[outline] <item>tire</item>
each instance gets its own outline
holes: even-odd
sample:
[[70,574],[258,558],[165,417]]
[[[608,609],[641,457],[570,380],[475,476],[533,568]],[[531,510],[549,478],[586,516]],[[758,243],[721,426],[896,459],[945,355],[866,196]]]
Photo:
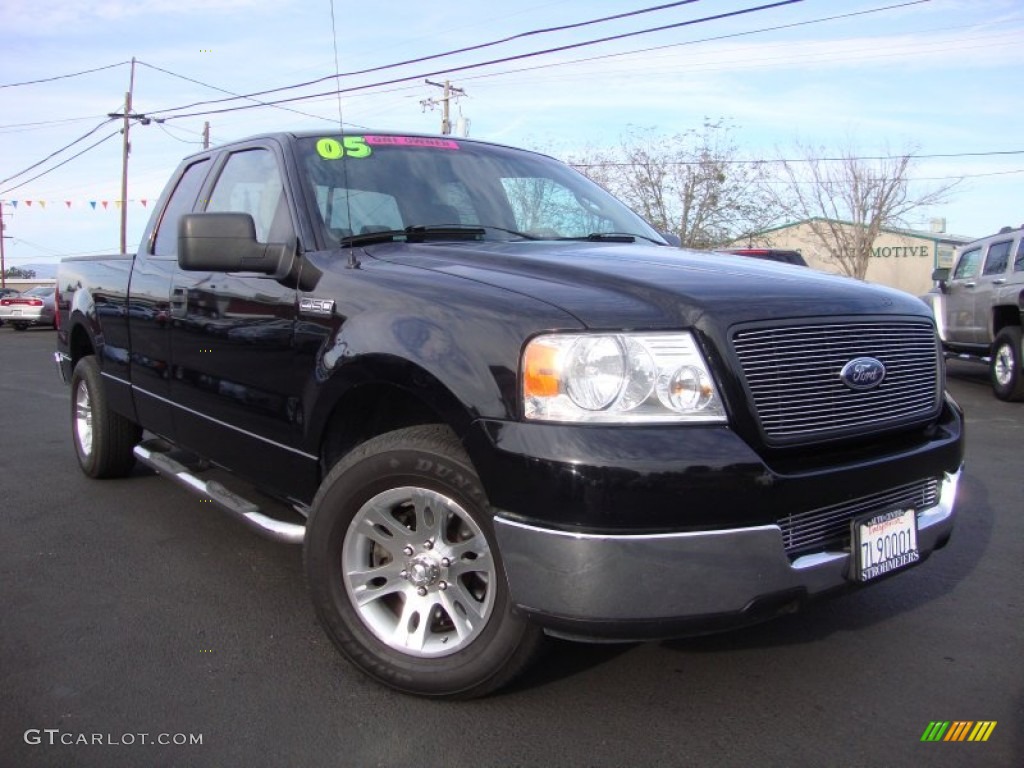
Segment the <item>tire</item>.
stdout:
[[13,326],[16,331],[26,331],[30,325],[24,323],[13,323]]
[[1024,372],[1022,372],[1022,340],[1021,327],[1009,326],[1000,331],[993,344],[990,369],[990,378],[994,393],[1000,400],[1013,401],[1024,400]]
[[94,478],[110,478],[126,476],[133,468],[135,461],[133,448],[141,440],[142,430],[138,425],[108,407],[98,365],[94,356],[86,356],[79,360],[74,369],[71,381],[71,418],[72,438],[80,466],[85,474]]
[[339,650],[364,673],[401,692],[439,698],[466,699],[484,695],[506,684],[527,667],[542,647],[542,632],[514,611],[493,529],[492,515],[480,482],[457,437],[445,426],[429,425],[403,429],[371,439],[348,454],[328,474],[314,500],[305,538],[304,555],[307,580],[319,619]]

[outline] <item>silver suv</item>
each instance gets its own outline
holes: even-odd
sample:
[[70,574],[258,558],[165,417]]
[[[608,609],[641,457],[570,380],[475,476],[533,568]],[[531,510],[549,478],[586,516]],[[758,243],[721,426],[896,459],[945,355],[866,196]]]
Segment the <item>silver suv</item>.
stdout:
[[1005,227],[998,233],[972,242],[958,248],[954,267],[937,269],[933,274],[938,289],[922,298],[932,306],[946,355],[978,360],[989,364],[992,387],[996,396],[1004,400],[1024,400],[1024,375],[1022,371],[1022,316],[1024,312],[1024,226],[1016,229]]

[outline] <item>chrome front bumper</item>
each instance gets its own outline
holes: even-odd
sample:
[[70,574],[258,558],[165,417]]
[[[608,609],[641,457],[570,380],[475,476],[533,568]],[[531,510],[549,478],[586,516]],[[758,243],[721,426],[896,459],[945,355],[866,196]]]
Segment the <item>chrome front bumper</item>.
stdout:
[[[785,552],[781,529],[776,525],[704,532],[639,535],[590,535],[540,528],[497,516],[495,520],[497,537],[514,604],[543,624],[560,629],[563,634],[602,637],[659,636],[681,634],[675,629],[689,623],[698,632],[703,618],[711,625],[729,624],[718,620],[731,616],[738,623],[756,618],[757,609],[769,606],[788,609],[802,599],[851,585],[849,551],[824,551],[790,559]],[[937,505],[918,512],[918,545],[922,559],[944,543],[953,528],[955,499],[960,473],[945,475]]]

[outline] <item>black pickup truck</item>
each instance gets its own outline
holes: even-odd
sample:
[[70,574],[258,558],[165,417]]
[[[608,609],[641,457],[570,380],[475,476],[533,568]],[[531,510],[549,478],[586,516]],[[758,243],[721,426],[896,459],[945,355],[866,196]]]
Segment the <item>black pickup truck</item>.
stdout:
[[311,598],[327,632],[343,653],[370,676],[407,693],[466,698],[494,690],[526,667],[547,634],[578,639],[645,639],[723,629],[789,612],[814,596],[864,584],[920,562],[949,539],[962,460],[962,413],[945,391],[942,353],[928,308],[915,297],[798,267],[680,250],[599,187],[551,157],[450,136],[283,134],[259,136],[186,158],[169,181],[135,255],[64,260],[58,276],[58,367],[71,388],[71,434],[81,467],[92,478],[126,476],[138,460],[276,539],[302,544]]

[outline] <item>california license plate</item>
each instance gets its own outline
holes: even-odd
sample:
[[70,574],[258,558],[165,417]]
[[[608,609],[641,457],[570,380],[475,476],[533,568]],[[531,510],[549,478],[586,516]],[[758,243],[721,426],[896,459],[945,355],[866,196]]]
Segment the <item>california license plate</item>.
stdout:
[[878,515],[853,521],[851,541],[854,557],[853,577],[858,581],[867,581],[920,561],[917,539],[917,519],[914,509],[892,511]]

